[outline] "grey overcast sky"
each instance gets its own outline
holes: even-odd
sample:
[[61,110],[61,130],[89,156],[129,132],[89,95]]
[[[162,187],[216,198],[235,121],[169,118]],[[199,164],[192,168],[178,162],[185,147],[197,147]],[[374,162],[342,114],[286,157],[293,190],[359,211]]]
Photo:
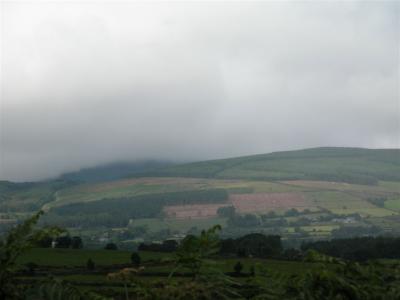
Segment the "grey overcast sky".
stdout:
[[400,30],[398,1],[322,1],[285,1],[185,2],[181,1],[135,2],[88,1],[54,2],[1,2],[1,28],[0,179],[19,181],[48,178],[64,172],[114,161],[152,159],[183,161],[199,160],[320,146],[354,146],[376,148],[400,148],[399,55]]

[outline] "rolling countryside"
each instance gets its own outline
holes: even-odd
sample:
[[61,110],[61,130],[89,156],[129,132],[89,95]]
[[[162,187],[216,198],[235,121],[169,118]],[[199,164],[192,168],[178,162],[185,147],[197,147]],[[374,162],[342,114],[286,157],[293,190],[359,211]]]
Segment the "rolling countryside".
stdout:
[[[5,229],[15,222],[40,209],[46,212],[42,222],[66,227],[74,232],[78,232],[94,246],[107,240],[116,240],[123,245],[145,240],[162,239],[197,231],[216,224],[224,225],[222,233],[231,236],[236,233],[277,231],[289,240],[332,237],[332,232],[341,228],[379,228],[380,232],[398,231],[400,214],[400,151],[388,149],[378,150],[355,148],[314,148],[302,150],[282,152],[178,165],[149,163],[141,163],[138,169],[132,168],[138,164],[131,164],[117,172],[120,164],[82,170],[64,175],[57,179],[35,183],[0,183],[1,195],[1,223]],[[107,175],[108,171],[112,176],[111,181]],[[130,169],[134,174],[127,174]]]

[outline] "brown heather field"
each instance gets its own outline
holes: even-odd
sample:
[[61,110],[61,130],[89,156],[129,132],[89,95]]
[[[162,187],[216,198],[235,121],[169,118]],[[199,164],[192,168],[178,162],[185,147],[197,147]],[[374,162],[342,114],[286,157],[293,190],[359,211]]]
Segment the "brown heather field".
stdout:
[[295,208],[299,210],[312,207],[312,203],[303,197],[303,195],[298,193],[257,193],[253,194],[233,194],[229,196],[229,202],[225,204],[207,204],[183,205],[165,206],[164,211],[167,217],[181,219],[216,217],[218,208],[226,206],[234,206],[237,212],[242,213],[262,213],[274,210],[286,210],[291,208]]

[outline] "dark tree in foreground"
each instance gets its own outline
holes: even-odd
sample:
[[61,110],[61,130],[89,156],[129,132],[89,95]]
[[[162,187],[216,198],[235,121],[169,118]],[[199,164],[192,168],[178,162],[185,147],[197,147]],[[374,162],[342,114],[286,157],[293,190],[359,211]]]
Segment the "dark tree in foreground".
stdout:
[[2,242],[0,249],[0,299],[16,299],[21,298],[21,291],[17,286],[15,280],[15,274],[17,266],[16,261],[18,257],[32,246],[32,244],[37,242],[41,238],[37,238],[33,233],[33,229],[43,212],[40,212],[21,224],[14,228]]
[[94,270],[95,268],[95,264],[94,262],[90,257],[87,261],[86,266],[88,270]]
[[249,273],[251,276],[255,276],[255,266],[253,265],[251,265],[249,269]]
[[44,236],[44,237],[40,239],[37,243],[37,246],[41,248],[50,248],[52,244],[53,240],[53,238],[49,236]]
[[[0,242],[0,299],[20,299],[24,298],[24,290],[19,288],[16,283],[16,273],[18,270],[17,260],[19,256],[34,246],[38,244],[38,241],[42,240],[44,236],[57,236],[60,232],[58,228],[52,228],[40,229],[34,228],[43,212],[40,211],[11,230]],[[32,270],[34,265],[29,265]]]
[[34,276],[35,274],[35,269],[38,267],[37,264],[36,264],[32,262],[29,262],[25,264],[25,270],[29,276]]
[[79,249],[83,248],[83,244],[82,239],[78,236],[74,236],[73,238],[72,236],[71,243],[71,248],[75,249]]
[[117,250],[118,248],[116,244],[114,243],[109,243],[103,248],[106,250]]
[[241,274],[243,267],[242,263],[239,261],[234,265],[234,270],[236,274]]
[[139,266],[141,262],[141,258],[139,254],[137,252],[133,252],[131,255],[131,261],[134,266],[137,267]]
[[61,236],[56,239],[56,247],[59,248],[70,248],[72,240],[70,236],[68,235],[63,235],[65,236]]
[[[40,299],[44,300],[55,299],[104,300],[107,299],[90,291],[82,290],[54,277],[50,277],[36,282],[30,286],[22,285],[17,279],[18,273],[20,266],[17,261],[21,254],[33,247],[38,245],[38,242],[47,236],[57,237],[63,231],[56,227],[36,228],[36,225],[43,212],[41,211],[34,215],[15,227],[2,239],[0,239],[0,299],[20,300],[33,299]],[[25,266],[29,272],[33,273],[36,266],[34,263],[29,263]]]

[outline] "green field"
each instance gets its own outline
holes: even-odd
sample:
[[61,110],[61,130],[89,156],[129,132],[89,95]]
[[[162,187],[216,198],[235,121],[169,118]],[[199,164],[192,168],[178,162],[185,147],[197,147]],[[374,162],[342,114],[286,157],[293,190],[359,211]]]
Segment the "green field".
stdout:
[[[82,250],[64,249],[34,248],[20,257],[18,263],[22,265],[31,262],[41,266],[49,266],[62,267],[60,266],[75,267],[79,266],[82,267],[86,266],[86,263],[89,258],[93,260],[97,265],[102,265],[106,266],[109,265],[126,264],[130,263],[130,258],[131,252],[116,250],[118,251],[110,250]],[[167,257],[169,256],[164,253],[154,252],[144,252],[139,254],[144,262],[150,260],[159,259]]]
[[[131,252],[126,251],[100,250],[89,250],[57,249],[35,248],[20,257],[18,264],[23,265],[29,262],[33,262],[39,266],[48,267],[68,268],[79,267],[85,267],[88,259],[90,258],[95,262],[96,266],[106,266],[126,264],[130,264],[130,256]],[[280,260],[252,258],[228,258],[226,259],[217,259],[216,262],[219,269],[224,272],[232,272],[234,264],[239,261],[244,265],[244,272],[248,271],[250,267],[256,264],[262,264],[274,271],[289,273],[300,273],[315,266],[313,263],[297,262],[284,261]],[[160,272],[169,273],[172,268],[171,264],[161,262],[173,259],[174,254],[170,254],[158,252],[151,252],[143,251],[139,252],[146,269],[145,273]],[[104,278],[104,275],[88,275],[69,275],[71,278],[89,280],[93,279]]]
[[[27,263],[36,263],[36,274],[32,276],[26,275],[19,276],[19,280],[34,282],[39,282],[47,279],[40,272],[51,272],[56,278],[61,279],[65,282],[85,290],[112,296],[125,295],[124,283],[121,279],[111,280],[106,275],[110,273],[116,272],[130,265],[129,261],[130,253],[123,251],[86,250],[56,249],[32,249],[21,257],[18,262],[21,268]],[[307,270],[318,270],[320,264],[297,261],[290,261],[254,258],[214,258],[212,266],[225,274],[230,274],[234,271],[234,267],[239,261],[243,267],[242,274],[249,274],[254,267],[264,269],[270,274],[280,274],[288,276],[303,276]],[[140,252],[144,269],[135,279],[136,283],[159,286],[169,282],[179,284],[192,281],[189,269],[182,268],[171,278],[167,278],[174,267],[173,258],[175,254],[148,252]],[[86,270],[86,262],[89,257],[97,264],[95,270],[91,271]],[[236,283],[247,283],[250,277],[234,278]],[[137,291],[134,284],[128,286],[129,294]]]
[[398,199],[393,199],[385,201],[385,208],[387,208],[391,210],[398,211],[400,211],[400,198]]

